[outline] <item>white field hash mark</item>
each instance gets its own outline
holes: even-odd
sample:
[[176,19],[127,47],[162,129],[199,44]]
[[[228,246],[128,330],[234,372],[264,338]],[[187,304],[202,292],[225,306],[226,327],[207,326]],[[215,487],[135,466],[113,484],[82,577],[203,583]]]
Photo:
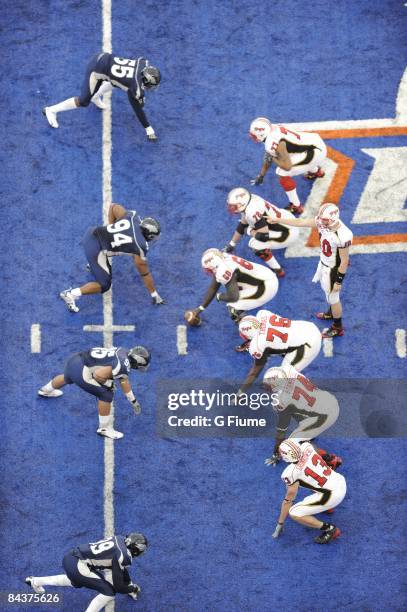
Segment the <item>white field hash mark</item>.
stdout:
[[31,353],[40,353],[41,351],[41,325],[39,324],[32,324],[31,327]]
[[188,353],[187,329],[186,325],[178,325],[177,328],[177,350],[179,355],[187,355]]
[[397,356],[402,359],[406,358],[407,351],[406,340],[406,330],[404,329],[396,329],[395,332],[395,343]]
[[[331,338],[324,338],[322,339],[323,351],[325,358],[329,358],[333,357],[334,352],[333,345],[333,339]],[[323,330],[324,332],[328,330],[328,328],[327,328]]]

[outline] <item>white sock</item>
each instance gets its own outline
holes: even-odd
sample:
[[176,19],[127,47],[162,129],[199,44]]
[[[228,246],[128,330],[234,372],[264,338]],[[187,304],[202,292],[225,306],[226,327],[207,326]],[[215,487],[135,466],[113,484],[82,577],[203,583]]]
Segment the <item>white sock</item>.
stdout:
[[272,256],[269,260],[265,262],[270,268],[276,270],[276,269],[280,269],[280,266],[278,262],[274,256]]
[[48,107],[52,112],[56,113],[64,111],[72,110],[78,108],[76,105],[74,96],[73,97],[66,100],[56,104]]
[[40,577],[34,577],[35,583],[40,586],[45,586],[47,585],[52,586],[72,586],[72,584],[68,577],[64,574],[59,575]]
[[78,298],[82,295],[81,290],[80,288],[73,288],[70,292],[71,294],[74,298]]
[[112,86],[110,82],[108,81],[104,81],[96,93],[92,98],[97,98],[102,96],[109,91],[112,90]]
[[105,416],[99,415],[99,427],[102,428],[109,428],[110,422],[110,415]]
[[55,390],[52,384],[52,381],[50,381],[45,385],[43,387],[44,391],[49,392],[53,392],[51,391]]
[[290,203],[294,204],[296,206],[300,206],[300,201],[297,192],[298,191],[294,188],[293,190],[287,191],[286,192],[287,197]]
[[114,596],[107,596],[103,594],[100,594],[94,598],[90,603],[85,612],[97,612],[103,609],[109,602],[114,600]]

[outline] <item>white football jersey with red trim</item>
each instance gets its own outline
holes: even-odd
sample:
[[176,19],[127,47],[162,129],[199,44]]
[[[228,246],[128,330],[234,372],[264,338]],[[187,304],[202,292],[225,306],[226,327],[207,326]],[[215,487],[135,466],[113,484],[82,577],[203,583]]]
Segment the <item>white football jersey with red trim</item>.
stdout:
[[254,359],[260,359],[263,355],[264,351],[268,348],[281,352],[283,354],[290,349],[302,346],[309,339],[310,327],[315,328],[312,323],[305,321],[295,321],[282,317],[267,310],[260,310],[256,316],[260,324],[260,328],[251,341],[249,347],[249,352]]
[[320,149],[321,145],[321,140],[319,135],[311,132],[300,132],[291,130],[282,125],[273,124],[273,128],[264,143],[266,152],[273,157],[275,157],[277,148],[281,140],[286,141],[287,150],[289,154],[303,154],[305,158],[310,155],[313,156],[313,152],[315,148]]
[[353,236],[352,232],[343,222],[339,220],[339,226],[337,230],[333,231],[323,227],[318,223],[318,229],[320,236],[320,246],[321,244],[320,258],[321,262],[326,266],[330,268],[334,268],[339,265],[339,256],[338,249],[348,247],[352,244]]
[[262,219],[271,214],[275,217],[275,223],[277,223],[283,218],[294,218],[294,216],[288,211],[279,208],[255,194],[252,194],[250,201],[245,210],[241,216],[241,221],[246,224],[247,224],[252,228]]
[[237,256],[228,254],[223,254],[223,260],[217,268],[215,273],[216,281],[224,285],[225,285],[231,280],[233,273],[237,270],[241,272],[241,276],[244,281],[244,276],[248,276],[255,280],[265,281],[275,277],[275,273],[269,268],[260,264],[254,263]]
[[333,491],[343,486],[344,477],[327,466],[325,462],[310,443],[306,442],[301,444],[302,454],[300,461],[288,465],[282,473],[281,477],[284,482],[289,485],[299,482],[300,486],[318,491],[323,490]]

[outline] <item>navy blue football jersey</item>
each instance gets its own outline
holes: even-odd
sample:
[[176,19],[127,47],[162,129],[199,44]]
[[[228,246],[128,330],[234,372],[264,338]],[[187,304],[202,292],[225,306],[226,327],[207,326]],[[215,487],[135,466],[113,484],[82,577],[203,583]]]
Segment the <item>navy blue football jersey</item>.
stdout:
[[106,76],[113,85],[131,93],[134,98],[140,102],[144,97],[144,90],[142,82],[142,70],[149,65],[148,60],[142,57],[131,59],[121,58],[105,52],[98,62],[98,69]]
[[89,565],[101,570],[107,569],[111,569],[114,560],[118,561],[118,563],[121,569],[127,566],[131,566],[132,558],[124,542],[124,536],[117,535],[110,538],[86,544],[80,545],[73,551],[74,556],[84,561]]
[[135,211],[127,211],[126,215],[121,219],[112,224],[101,226],[96,228],[96,233],[103,250],[119,253],[135,254],[140,256],[144,259],[148,249],[148,244],[141,231],[138,218]]
[[91,371],[97,367],[106,366],[111,366],[112,370],[113,378],[123,378],[129,375],[131,368],[127,350],[121,347],[104,348],[102,347],[96,347],[82,353],[84,363]]

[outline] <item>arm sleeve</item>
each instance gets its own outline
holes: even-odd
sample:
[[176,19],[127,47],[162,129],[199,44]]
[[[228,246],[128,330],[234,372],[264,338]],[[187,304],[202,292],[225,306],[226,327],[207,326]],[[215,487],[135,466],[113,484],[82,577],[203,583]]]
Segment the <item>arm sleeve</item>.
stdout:
[[124,594],[130,593],[134,592],[134,587],[131,583],[131,580],[128,572],[126,568],[121,568],[121,567],[116,557],[114,557],[112,561],[112,575],[113,587],[116,592]]
[[215,278],[213,278],[209,287],[206,293],[202,302],[202,306],[205,308],[209,305],[215,296],[221,284],[217,282]]
[[219,301],[228,302],[234,302],[238,301],[239,297],[239,288],[237,280],[237,271],[235,271],[232,276],[231,280],[225,285],[226,289],[226,292],[219,295]]
[[146,128],[150,126],[149,122],[143,110],[142,105],[133,95],[129,88],[128,93],[128,97],[129,101],[139,120],[143,127]]

